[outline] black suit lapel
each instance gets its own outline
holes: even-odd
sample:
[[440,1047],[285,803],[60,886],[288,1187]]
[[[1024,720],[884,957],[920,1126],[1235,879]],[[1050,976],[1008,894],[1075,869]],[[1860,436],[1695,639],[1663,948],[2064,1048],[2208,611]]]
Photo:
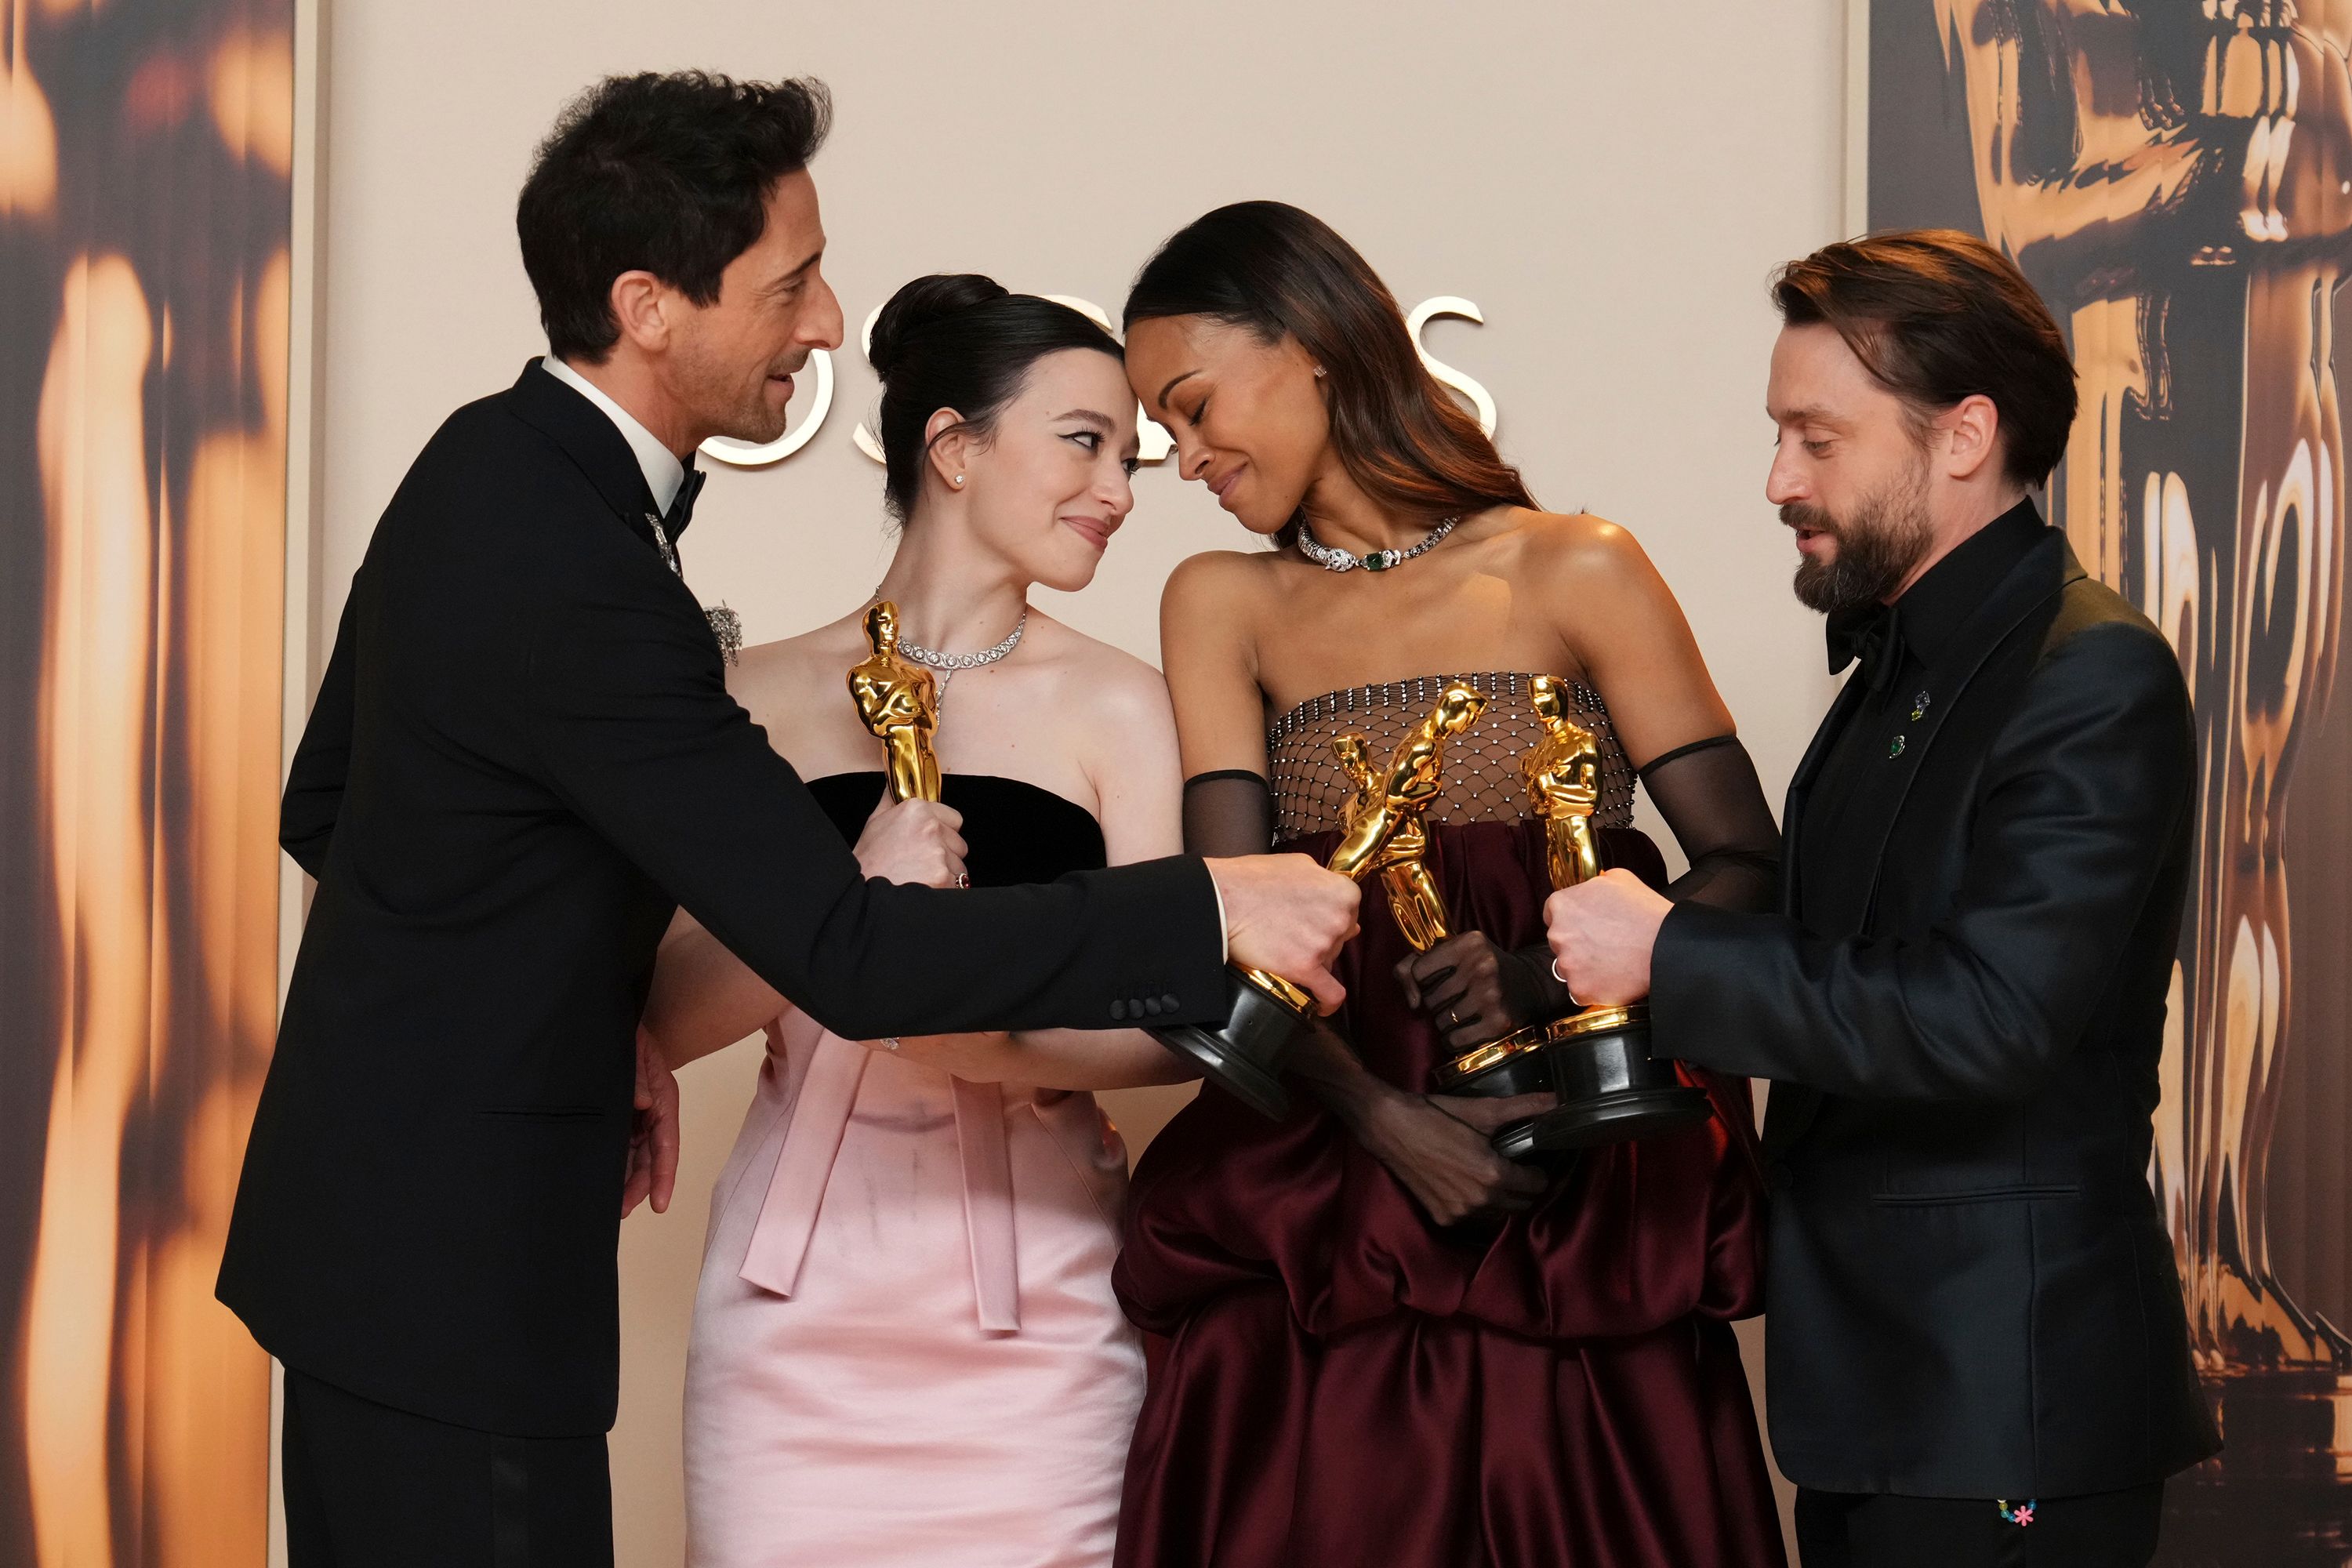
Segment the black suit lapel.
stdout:
[[1782,813],[1783,830],[1781,898],[1782,912],[1794,917],[1800,908],[1797,890],[1798,843],[1804,826],[1805,806],[1821,769],[1831,752],[1834,739],[1842,731],[1861,700],[1866,684],[1857,679],[1848,680],[1826,712],[1791,778]]
[[[1864,927],[1885,871],[1885,858],[1894,826],[1946,720],[1992,654],[2028,616],[2084,574],[2062,534],[2053,529],[2016,564],[1953,638],[1950,647],[1920,683],[1930,701],[1895,709],[1902,745],[1895,751],[1890,735],[1881,754],[1864,764],[1888,770],[1851,797],[1846,822],[1822,825],[1824,831],[1852,831],[1853,876],[1862,879],[1855,924]],[[1826,717],[1793,778],[1784,818],[1784,912],[1799,915],[1794,871],[1805,799],[1832,745],[1859,703],[1864,682],[1852,679]],[[1820,1092],[1801,1084],[1774,1082],[1762,1138],[1767,1152],[1779,1152],[1796,1142],[1814,1121],[1822,1100]]]
[[606,413],[532,361],[506,396],[507,405],[515,416],[547,437],[573,463],[616,514],[656,554],[660,553],[650,520],[659,515],[635,453]]
[[[1790,781],[1782,813],[1781,912],[1797,919],[1801,908],[1799,888],[1800,840],[1804,828],[1807,802],[1834,743],[1863,701],[1868,685],[1858,674],[1845,682],[1818,727]],[[1810,1124],[1820,1104],[1819,1092],[1801,1084],[1775,1081],[1770,1084],[1761,1140],[1768,1154],[1786,1148]]]
[[1953,638],[1950,647],[1923,679],[1919,690],[1929,698],[1926,707],[1896,708],[1900,727],[1886,739],[1885,773],[1875,788],[1857,795],[1855,858],[1867,879],[1858,918],[1865,929],[1885,873],[1885,857],[1894,826],[1946,721],[1990,657],[2023,619],[2063,590],[2065,583],[2083,574],[2062,534],[2052,529],[2013,568]]

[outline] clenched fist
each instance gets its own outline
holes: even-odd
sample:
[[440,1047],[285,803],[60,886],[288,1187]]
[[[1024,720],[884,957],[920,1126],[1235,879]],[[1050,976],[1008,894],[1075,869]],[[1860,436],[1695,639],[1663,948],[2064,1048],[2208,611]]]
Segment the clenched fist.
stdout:
[[1612,869],[1591,880],[1554,892],[1545,905],[1548,936],[1557,973],[1579,1001],[1588,1005],[1622,1005],[1643,1000],[1651,991],[1651,960],[1661,926],[1673,905],[1627,870]]
[[965,886],[967,847],[959,831],[962,819],[959,812],[940,804],[918,800],[897,802],[887,793],[862,831],[854,851],[866,876],[896,883],[943,888]]
[[1339,950],[1356,932],[1360,889],[1355,882],[1323,868],[1306,856],[1285,853],[1205,861],[1222,898],[1226,917],[1228,962],[1286,978],[1312,992],[1327,1016],[1343,1002],[1346,992],[1328,969]]

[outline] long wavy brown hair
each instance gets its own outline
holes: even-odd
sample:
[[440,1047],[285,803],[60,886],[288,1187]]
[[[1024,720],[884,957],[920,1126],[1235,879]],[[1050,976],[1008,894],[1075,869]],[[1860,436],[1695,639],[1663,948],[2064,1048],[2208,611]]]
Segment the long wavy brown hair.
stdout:
[[[1333,444],[1347,472],[1370,496],[1401,512],[1433,519],[1466,514],[1501,504],[1537,506],[1516,468],[1507,463],[1472,416],[1451,398],[1421,361],[1395,298],[1358,251],[1328,225],[1299,208],[1274,201],[1231,204],[1202,216],[1167,239],[1139,272],[1124,306],[1125,327],[1145,320],[1198,315],[1245,327],[1269,344],[1294,338],[1323,366]],[[1296,515],[1276,538],[1280,545],[1295,544],[1299,519]]]

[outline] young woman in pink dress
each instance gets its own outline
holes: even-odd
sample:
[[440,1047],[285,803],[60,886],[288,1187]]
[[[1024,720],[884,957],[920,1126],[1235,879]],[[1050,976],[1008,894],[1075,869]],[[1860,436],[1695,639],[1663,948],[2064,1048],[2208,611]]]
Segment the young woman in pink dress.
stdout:
[[[645,1026],[674,1065],[766,1026],[769,1047],[753,1105],[717,1186],[693,1325],[684,1416],[690,1563],[697,1567],[1095,1568],[1111,1560],[1125,1457],[1143,1388],[1143,1357],[1109,1287],[1126,1181],[1124,1146],[1087,1090],[1181,1079],[1178,1059],[1138,1030],[847,1042],[789,1007],[683,916],[663,950]],[[852,708],[844,674],[867,653],[861,606],[810,634],[743,651],[730,688],[828,806],[872,875],[939,883],[1014,884],[1180,850],[1179,771],[1172,712],[1158,671],[1028,607],[1029,585],[1083,588],[1132,505],[1135,412],[1115,339],[1068,308],[964,276],[919,279],[892,298],[873,332],[888,504],[904,534],[876,595],[898,604],[906,655],[942,657],[939,731],[945,806],[884,809],[883,752]]]

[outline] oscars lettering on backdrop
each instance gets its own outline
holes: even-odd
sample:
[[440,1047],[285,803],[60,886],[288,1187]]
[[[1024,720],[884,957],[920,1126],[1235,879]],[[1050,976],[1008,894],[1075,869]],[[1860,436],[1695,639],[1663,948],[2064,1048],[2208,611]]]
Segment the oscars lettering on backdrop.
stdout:
[[[835,375],[831,352],[813,351],[807,369],[814,385],[806,416],[775,441],[757,445],[715,437],[703,443],[700,451],[714,460],[739,468],[766,468],[779,463],[807,447],[825,421],[834,401]],[[1407,314],[1407,324],[1421,359],[1435,379],[1469,400],[1484,432],[1492,437],[1499,421],[1496,405],[1489,391],[1475,378],[1434,357],[1420,341],[1430,321],[1449,316],[1484,325],[1483,312],[1474,301],[1456,296],[1436,296],[1419,303]],[[1164,460],[1174,447],[1167,430],[1138,408],[1139,460],[1153,465]],[[1108,331],[1117,331],[1107,312],[1096,303],[1076,296],[1052,294],[1044,296],[1081,312]],[[885,461],[881,446],[863,421],[853,430],[853,444],[877,464]],[[871,335],[881,309],[878,305],[866,318],[859,333],[861,351],[870,352]]]

